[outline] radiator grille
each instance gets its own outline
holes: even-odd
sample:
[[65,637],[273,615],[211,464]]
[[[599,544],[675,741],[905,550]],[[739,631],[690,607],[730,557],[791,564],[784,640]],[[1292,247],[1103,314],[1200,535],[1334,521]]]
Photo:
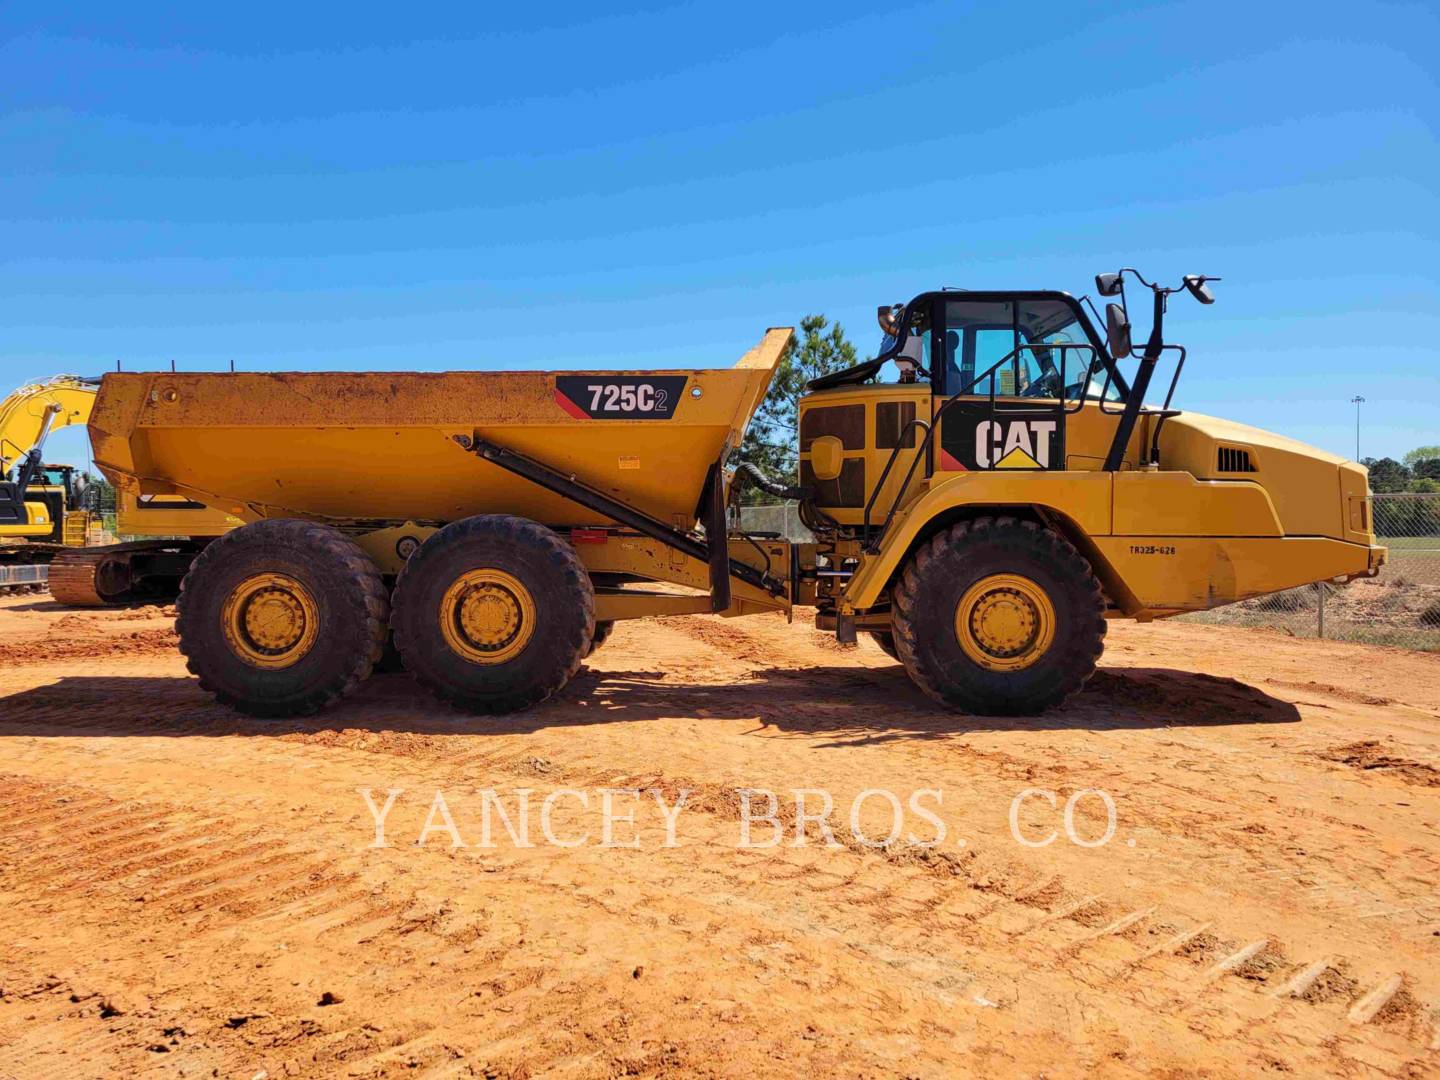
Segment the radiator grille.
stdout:
[[1222,446],[1218,448],[1218,459],[1217,468],[1218,472],[1239,473],[1250,473],[1256,471],[1254,467],[1248,450],[1240,448]]
[[800,453],[807,453],[815,439],[824,436],[839,437],[845,450],[865,450],[865,405],[856,405],[812,407],[805,411],[801,420],[799,444]]
[[[915,419],[916,405],[912,400],[901,402],[882,402],[877,404],[875,420],[877,449],[892,449],[899,445],[902,430]],[[917,431],[911,427],[906,434],[905,448],[915,448]]]
[[801,485],[812,488],[816,505],[823,507],[856,508],[864,506],[866,500],[865,479],[865,464],[862,459],[853,458],[844,460],[840,475],[833,480],[821,480],[815,477],[812,466],[807,459],[800,462],[800,473]]

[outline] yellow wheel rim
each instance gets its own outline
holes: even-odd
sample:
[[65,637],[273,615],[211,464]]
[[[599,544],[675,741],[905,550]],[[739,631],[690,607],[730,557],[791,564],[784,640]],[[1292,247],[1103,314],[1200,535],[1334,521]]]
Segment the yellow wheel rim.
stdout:
[[231,591],[222,608],[222,626],[228,644],[241,659],[257,668],[279,669],[289,667],[304,657],[312,647],[319,630],[319,608],[309,590],[295,578],[278,573],[262,573],[245,579]]
[[535,604],[528,589],[514,576],[495,568],[479,568],[467,572],[454,581],[441,599],[438,615],[442,635],[451,649],[471,662],[490,665],[504,663],[515,657],[528,645],[535,628]]
[[997,671],[1017,671],[1031,666],[1047,652],[1053,641],[1056,622],[1054,607],[1045,591],[1032,580],[1016,574],[998,574],[985,577],[968,588],[957,605],[955,615],[955,633],[961,648],[972,661],[987,669]]

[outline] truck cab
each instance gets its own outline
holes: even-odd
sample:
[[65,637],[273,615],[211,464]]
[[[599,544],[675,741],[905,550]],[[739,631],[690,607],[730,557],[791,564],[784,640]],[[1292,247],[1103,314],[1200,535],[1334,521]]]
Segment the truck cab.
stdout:
[[[888,326],[895,344],[872,361],[817,379],[799,403],[800,484],[811,492],[821,560],[837,567],[816,581],[822,624],[890,634],[891,595],[913,554],[938,533],[970,518],[1001,515],[1037,523],[1063,537],[1088,563],[1102,585],[1106,617],[1161,618],[1326,579],[1348,579],[1377,572],[1385,552],[1374,545],[1365,468],[1335,455],[1268,432],[1171,407],[1186,351],[1153,335],[1136,370],[1121,371],[1128,354],[1128,315],[1112,313],[1110,332],[1102,336],[1075,297],[1060,291],[938,291],[918,295]],[[876,382],[888,359],[915,370],[913,381]],[[1144,402],[1145,387],[1165,390],[1159,403]],[[1168,379],[1159,386],[1150,380],[1164,359]]]

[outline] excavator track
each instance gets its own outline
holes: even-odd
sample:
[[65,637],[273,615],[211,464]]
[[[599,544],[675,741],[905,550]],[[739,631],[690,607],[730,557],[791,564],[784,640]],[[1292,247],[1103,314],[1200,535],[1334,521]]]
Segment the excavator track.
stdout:
[[140,600],[166,600],[177,594],[179,579],[183,572],[156,574],[147,572],[156,557],[176,548],[174,541],[151,541],[66,550],[54,556],[49,567],[49,587],[52,598],[62,604],[87,607],[122,605]]
[[[65,605],[97,607],[126,602],[124,592],[128,592],[128,587],[120,594],[103,591],[96,580],[104,581],[114,572],[106,565],[115,563],[117,556],[109,553],[105,547],[91,550],[79,549],[56,556],[51,562],[49,570],[49,590],[55,600]],[[120,561],[125,562],[122,554]]]
[[45,592],[49,561],[58,553],[64,550],[63,546],[46,542],[20,540],[0,544],[0,596],[20,595]]

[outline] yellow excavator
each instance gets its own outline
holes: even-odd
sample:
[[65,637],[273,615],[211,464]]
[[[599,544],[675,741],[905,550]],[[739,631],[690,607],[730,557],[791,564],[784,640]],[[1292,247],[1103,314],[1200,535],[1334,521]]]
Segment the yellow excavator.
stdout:
[[88,422],[99,383],[64,374],[38,383],[24,385],[0,402],[0,592],[39,591],[45,587],[49,562],[68,547],[84,547],[88,532],[89,516],[77,507],[74,468],[44,464],[43,451],[47,438],[54,430]]
[[0,401],[0,594],[43,590],[47,585],[58,602],[83,606],[100,606],[173,597],[190,559],[209,540],[241,522],[191,499],[175,496],[141,496],[122,492],[117,499],[117,533],[149,539],[87,547],[92,516],[80,507],[74,466],[45,463],[43,450],[50,435],[67,426],[88,424],[101,381],[73,375],[61,375],[22,386]]

